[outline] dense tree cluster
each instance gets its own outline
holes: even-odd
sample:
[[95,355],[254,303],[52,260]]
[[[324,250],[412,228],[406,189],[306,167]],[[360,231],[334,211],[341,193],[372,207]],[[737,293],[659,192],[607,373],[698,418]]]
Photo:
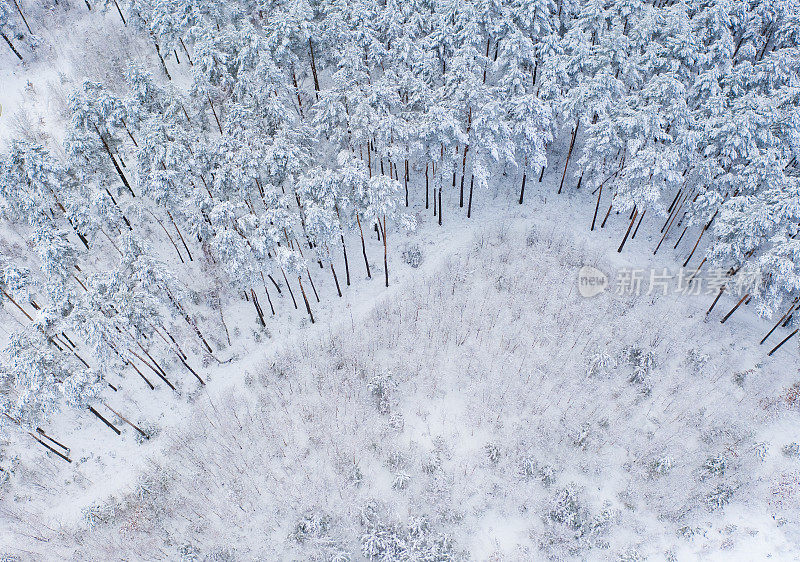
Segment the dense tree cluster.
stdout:
[[[0,366],[5,416],[32,427],[63,402],[87,407],[107,382],[104,374],[131,366],[151,388],[153,374],[173,386],[153,354],[168,351],[196,376],[180,343],[214,354],[206,335],[214,309],[237,292],[253,302],[260,324],[265,324],[264,298],[287,289],[296,308],[304,307],[313,322],[312,303],[317,294],[310,266],[328,268],[340,295],[343,280],[334,267],[344,257],[346,284],[362,259],[348,259],[347,235],[360,240],[365,272],[372,277],[364,239],[372,228],[383,244],[383,278],[389,286],[388,245],[393,227],[410,226],[409,205],[432,207],[440,225],[456,201],[470,217],[475,199],[500,171],[518,175],[520,204],[533,177],[541,179],[552,143],[566,139],[559,189],[590,189],[617,211],[666,217],[670,228],[697,226],[699,237],[684,266],[690,262],[704,235],[705,260],[729,268],[729,278],[747,274],[758,279],[752,297],[767,314],[793,303],[800,292],[800,184],[798,180],[800,149],[800,4],[795,0],[604,1],[600,0],[288,0],[115,0],[97,5],[152,43],[155,66],[130,65],[122,88],[86,81],[70,95],[70,120],[62,151],[18,139],[0,158],[0,214],[6,246],[0,265],[0,302],[23,322]],[[1,36],[21,59],[17,31],[23,12],[7,0],[0,0]],[[207,278],[188,284],[176,274],[176,263],[200,262]]]

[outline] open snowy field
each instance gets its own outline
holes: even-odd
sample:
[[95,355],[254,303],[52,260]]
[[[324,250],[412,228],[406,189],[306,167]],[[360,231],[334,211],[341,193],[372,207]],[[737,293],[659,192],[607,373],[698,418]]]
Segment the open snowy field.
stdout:
[[[705,315],[709,297],[617,295],[613,288],[591,299],[579,296],[577,271],[587,264],[608,272],[646,258],[635,254],[617,262],[595,257],[613,236],[572,234],[541,210],[560,211],[537,196],[524,211],[491,203],[495,219],[471,229],[462,218],[435,242],[424,242],[434,225],[425,226],[400,246],[420,248],[421,267],[398,266],[398,286],[326,307],[323,327],[307,327],[225,367],[193,401],[188,415],[151,443],[136,446],[135,432],[127,427],[123,455],[148,458],[128,482],[114,482],[110,496],[70,508],[106,474],[90,459],[67,471],[55,458],[26,476],[26,492],[4,508],[4,526],[20,551],[36,558],[246,560],[251,559],[380,560],[697,559],[791,559],[798,553],[796,428],[800,418],[795,395],[797,354],[768,360],[752,334],[768,326],[748,314],[723,325]],[[59,495],[59,479],[71,479],[68,498]],[[640,234],[632,246],[636,250],[653,242]]]

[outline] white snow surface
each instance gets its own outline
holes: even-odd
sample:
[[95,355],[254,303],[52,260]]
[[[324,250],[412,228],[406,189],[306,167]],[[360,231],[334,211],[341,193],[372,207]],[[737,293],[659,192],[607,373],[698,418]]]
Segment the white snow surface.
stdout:
[[[445,225],[439,228],[414,200],[422,227],[391,242],[389,289],[383,289],[376,239],[368,248],[375,274],[367,281],[361,263],[351,258],[352,285],[339,300],[331,281],[316,270],[321,302],[313,305],[317,322],[309,325],[283,294],[266,331],[258,331],[249,305],[225,312],[236,333],[234,347],[220,352],[230,363],[205,367],[203,389],[187,374],[175,397],[162,385],[153,393],[130,378],[119,383],[128,398],[115,405],[160,434],[141,445],[129,426],[119,438],[91,417],[65,415],[50,430],[71,447],[72,466],[27,442],[18,471],[3,492],[4,551],[28,559],[338,559],[365,559],[376,532],[387,545],[392,532],[412,544],[408,529],[425,521],[410,559],[420,559],[436,538],[449,537],[444,557],[484,560],[589,559],[790,559],[797,555],[800,459],[781,450],[797,439],[797,350],[793,346],[770,358],[758,341],[771,325],[742,309],[723,325],[718,321],[737,301],[724,297],[707,318],[710,296],[620,296],[610,290],[589,300],[578,295],[577,270],[587,263],[609,273],[621,267],[675,266],[667,255],[652,256],[660,221],[652,220],[619,255],[614,250],[628,223],[613,213],[605,229],[589,233],[591,198],[580,192],[554,197],[559,174],[552,173],[522,207],[512,202],[513,185],[498,181],[494,193],[481,193],[471,220],[464,218],[455,198],[445,206]],[[632,381],[631,347],[654,356],[654,367],[638,382]],[[408,244],[419,244],[425,260],[419,270],[408,267],[399,255]],[[597,354],[606,354],[616,366],[589,372]],[[370,517],[380,522],[380,532],[370,530]]]
[[[179,391],[173,393],[161,383],[151,392],[131,372],[121,376],[106,402],[155,435],[141,444],[134,430],[106,412],[123,432],[119,437],[87,413],[63,412],[45,430],[70,447],[71,465],[50,454],[21,431],[2,436],[18,461],[0,492],[0,553],[13,560],[394,560],[546,560],[792,560],[800,556],[800,457],[790,446],[799,441],[800,397],[796,343],[767,358],[766,352],[789,332],[780,329],[764,346],[757,343],[772,326],[743,306],[723,325],[718,321],[739,300],[725,295],[707,317],[712,296],[602,294],[586,300],[578,294],[577,271],[589,264],[611,275],[622,267],[679,269],[688,244],[652,255],[664,218],[650,217],[620,255],[615,251],[629,222],[613,212],[605,228],[589,232],[594,198],[573,188],[556,197],[565,155],[564,139],[554,148],[543,183],[530,182],[525,204],[516,205],[517,173],[496,174],[490,192],[476,193],[472,219],[466,219],[454,193],[447,193],[442,228],[424,208],[419,174],[412,174],[412,207],[420,226],[414,233],[389,235],[390,288],[383,288],[382,244],[368,240],[373,279],[366,279],[355,236],[348,239],[352,284],[339,299],[328,272],[312,268],[321,302],[313,302],[315,325],[282,293],[265,330],[257,327],[252,306],[244,301],[224,311],[234,345],[227,347],[219,333],[213,338],[222,362],[196,369],[208,384],[203,387],[176,363],[164,362]],[[39,120],[57,139],[61,76],[92,74],[90,55],[76,67],[81,49],[59,50],[68,37],[39,38],[58,63],[15,65],[7,52],[0,55],[0,139],[7,140],[19,115]],[[400,255],[412,244],[420,246],[424,262],[414,270]],[[635,357],[650,353],[654,366],[634,379]],[[7,327],[16,320],[5,310],[0,317]],[[604,356],[610,366],[591,369]],[[201,273],[187,266],[185,279]]]

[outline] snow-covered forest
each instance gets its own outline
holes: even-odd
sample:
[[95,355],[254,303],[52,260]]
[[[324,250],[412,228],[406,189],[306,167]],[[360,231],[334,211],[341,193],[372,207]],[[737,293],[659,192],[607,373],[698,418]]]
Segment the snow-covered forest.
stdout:
[[[10,560],[593,560],[794,559],[800,555],[800,366],[800,2],[796,0],[0,0],[0,473],[0,554]],[[609,281],[591,299],[578,288],[586,266]]]

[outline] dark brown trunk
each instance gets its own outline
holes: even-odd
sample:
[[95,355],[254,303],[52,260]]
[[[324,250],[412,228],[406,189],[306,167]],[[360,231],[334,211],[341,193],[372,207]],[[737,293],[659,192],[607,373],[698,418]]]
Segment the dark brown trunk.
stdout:
[[471,218],[471,211],[473,194],[474,176],[475,175],[471,175],[470,187],[469,191],[468,206],[467,218]]
[[772,356],[773,353],[779,349],[782,345],[788,341],[798,333],[798,329],[795,329],[792,333],[783,340],[771,350],[768,354],[768,356]]
[[365,246],[365,242],[363,232],[358,214],[356,216],[360,234],[361,240],[362,250],[364,261],[365,261],[366,271],[369,279],[371,279],[371,274],[368,260]]
[[618,253],[622,253],[621,252],[624,246],[633,227],[633,225],[637,217],[638,211],[634,209],[633,214],[630,220],[629,226],[623,239],[618,249]]
[[298,280],[301,290],[307,312],[309,315],[312,324],[314,324],[314,318],[311,310],[310,305],[304,290],[301,278],[302,277],[298,276]]
[[578,119],[574,130],[572,136],[566,160],[561,182],[559,187],[558,194],[562,192],[563,185],[565,178],[570,158],[573,151],[574,146],[580,122],[580,119]]
[[744,295],[730,311],[721,319],[721,323],[725,323],[739,307],[749,296],[749,293]]
[[20,61],[24,60],[20,53],[19,53],[10,40],[4,33],[0,32],[0,35],[5,41],[8,45],[11,50],[17,57]]
[[92,406],[88,406],[88,410],[92,413],[111,429],[118,435],[121,435],[121,431],[117,428],[109,421],[95,410]]

